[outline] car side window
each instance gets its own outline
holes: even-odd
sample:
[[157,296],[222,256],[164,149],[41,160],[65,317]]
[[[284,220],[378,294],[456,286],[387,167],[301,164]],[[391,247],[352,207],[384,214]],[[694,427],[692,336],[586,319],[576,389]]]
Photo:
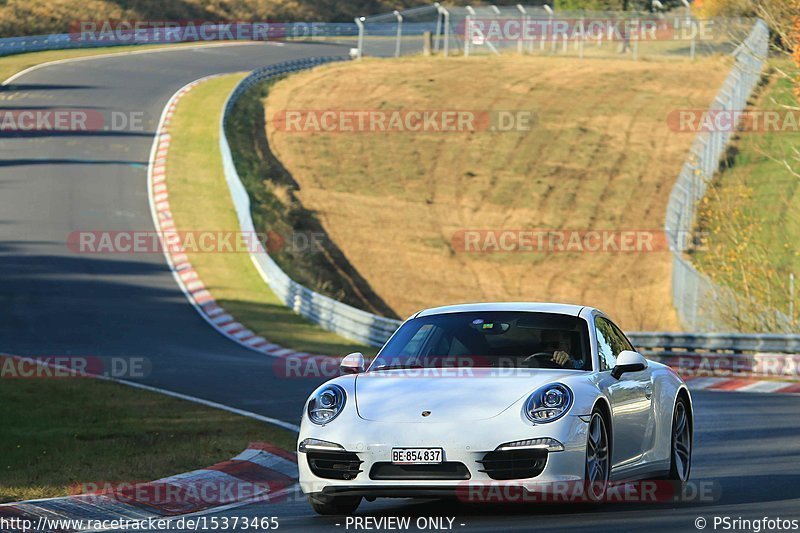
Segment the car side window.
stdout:
[[619,351],[628,350],[635,351],[633,347],[627,338],[621,330],[614,324],[608,321],[613,331],[618,343]]
[[614,332],[613,327],[610,322],[602,317],[595,317],[596,334],[599,358],[600,370],[604,371],[612,369],[616,363],[616,358],[620,351],[619,340]]

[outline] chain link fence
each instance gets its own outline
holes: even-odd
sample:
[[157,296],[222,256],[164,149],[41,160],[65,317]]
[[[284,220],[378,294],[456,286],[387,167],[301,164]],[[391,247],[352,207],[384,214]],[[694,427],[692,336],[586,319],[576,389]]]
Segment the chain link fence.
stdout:
[[[773,331],[789,333],[792,329],[791,318],[779,311],[745,298],[726,287],[719,286],[695,268],[686,255],[693,245],[687,237],[691,235],[696,218],[698,204],[705,196],[708,185],[719,167],[720,161],[734,132],[732,128],[722,128],[698,133],[671,193],[667,208],[665,229],[673,256],[672,293],[673,302],[684,327],[691,331],[720,331],[741,329],[743,322],[756,331]],[[710,115],[744,110],[747,106],[747,100],[759,81],[768,56],[769,31],[765,21],[757,20],[749,35],[733,52],[735,63],[709,110]]]
[[700,55],[729,54],[745,39],[753,26],[755,19],[739,18],[719,18],[703,20],[692,17],[687,9],[674,10],[667,13],[583,11],[554,11],[548,6],[467,6],[445,7],[436,4],[418,8],[356,19],[359,29],[358,56],[389,57],[425,53],[462,56],[511,53],[573,57],[595,57],[639,59],[673,57],[696,57]]

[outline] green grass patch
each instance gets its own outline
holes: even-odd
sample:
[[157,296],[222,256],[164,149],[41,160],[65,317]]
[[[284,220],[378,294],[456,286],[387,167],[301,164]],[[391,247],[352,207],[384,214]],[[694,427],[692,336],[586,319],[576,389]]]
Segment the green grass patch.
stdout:
[[291,432],[219,410],[113,383],[84,378],[80,379],[4,379],[0,388],[0,484],[0,502],[68,495],[83,483],[144,482],[208,466],[229,459],[245,449],[249,442],[267,441],[289,450],[294,449],[295,437]]
[[[172,140],[167,163],[167,175],[171,209],[179,230],[238,231],[239,225],[228,187],[224,177],[219,149],[219,121],[225,99],[244,74],[234,74],[213,79],[195,88],[181,100],[172,121]],[[283,304],[263,281],[246,253],[190,253],[190,260],[204,282],[219,304],[251,330],[275,343],[298,350],[324,354],[340,355],[359,350],[370,353],[374,351],[326,331],[301,317]]]
[[[745,331],[762,324],[777,329],[777,324],[764,323],[757,304],[789,314],[790,302],[789,278],[791,273],[800,274],[800,250],[797,245],[800,240],[800,154],[800,132],[790,127],[784,131],[744,132],[734,141],[726,167],[715,178],[704,201],[699,220],[699,228],[707,232],[706,249],[693,254],[695,262],[701,270],[717,282],[733,289],[741,299],[740,305],[726,312],[732,324]],[[782,75],[780,71],[793,73],[789,60],[774,63],[765,85],[751,106],[752,110],[775,110],[797,114],[798,101],[792,93],[792,80]]]

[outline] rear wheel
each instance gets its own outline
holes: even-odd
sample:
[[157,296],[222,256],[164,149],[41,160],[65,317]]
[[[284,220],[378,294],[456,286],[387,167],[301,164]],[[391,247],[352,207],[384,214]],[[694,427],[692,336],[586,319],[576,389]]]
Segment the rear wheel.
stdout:
[[362,496],[335,496],[319,494],[314,495],[308,494],[308,500],[312,508],[317,514],[324,515],[348,515],[354,513],[362,501]]
[[691,469],[692,434],[689,411],[685,398],[679,398],[676,402],[673,416],[671,450],[671,464],[668,479],[682,483],[686,483],[688,481]]
[[610,469],[609,439],[605,419],[599,411],[594,411],[590,419],[587,438],[587,446],[585,472],[585,491],[588,500],[594,502],[602,501],[605,496],[608,484]]

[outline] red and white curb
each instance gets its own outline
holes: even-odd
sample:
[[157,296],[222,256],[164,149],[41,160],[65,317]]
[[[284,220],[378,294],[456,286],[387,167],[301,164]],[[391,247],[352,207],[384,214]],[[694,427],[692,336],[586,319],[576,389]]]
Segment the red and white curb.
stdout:
[[246,348],[275,357],[308,359],[320,357],[330,357],[300,352],[275,344],[256,334],[240,323],[216,302],[189,260],[188,255],[182,251],[175,250],[176,246],[172,242],[168,247],[165,236],[178,231],[170,207],[169,195],[167,183],[167,161],[171,140],[171,123],[178,104],[182,97],[202,82],[220,76],[212,75],[194,81],[179,89],[169,100],[162,113],[151,150],[148,168],[148,189],[152,218],[161,239],[165,257],[179,286],[200,315],[220,334]]
[[[87,494],[14,503],[0,505],[0,518],[9,519],[18,518],[39,526],[38,531],[52,531],[57,520],[74,520],[111,521],[123,519],[142,520],[204,514],[251,503],[275,501],[295,490],[298,476],[296,455],[267,443],[251,443],[247,449],[232,459],[206,468],[145,483],[117,484]],[[56,527],[60,531],[69,531],[70,527]]]

